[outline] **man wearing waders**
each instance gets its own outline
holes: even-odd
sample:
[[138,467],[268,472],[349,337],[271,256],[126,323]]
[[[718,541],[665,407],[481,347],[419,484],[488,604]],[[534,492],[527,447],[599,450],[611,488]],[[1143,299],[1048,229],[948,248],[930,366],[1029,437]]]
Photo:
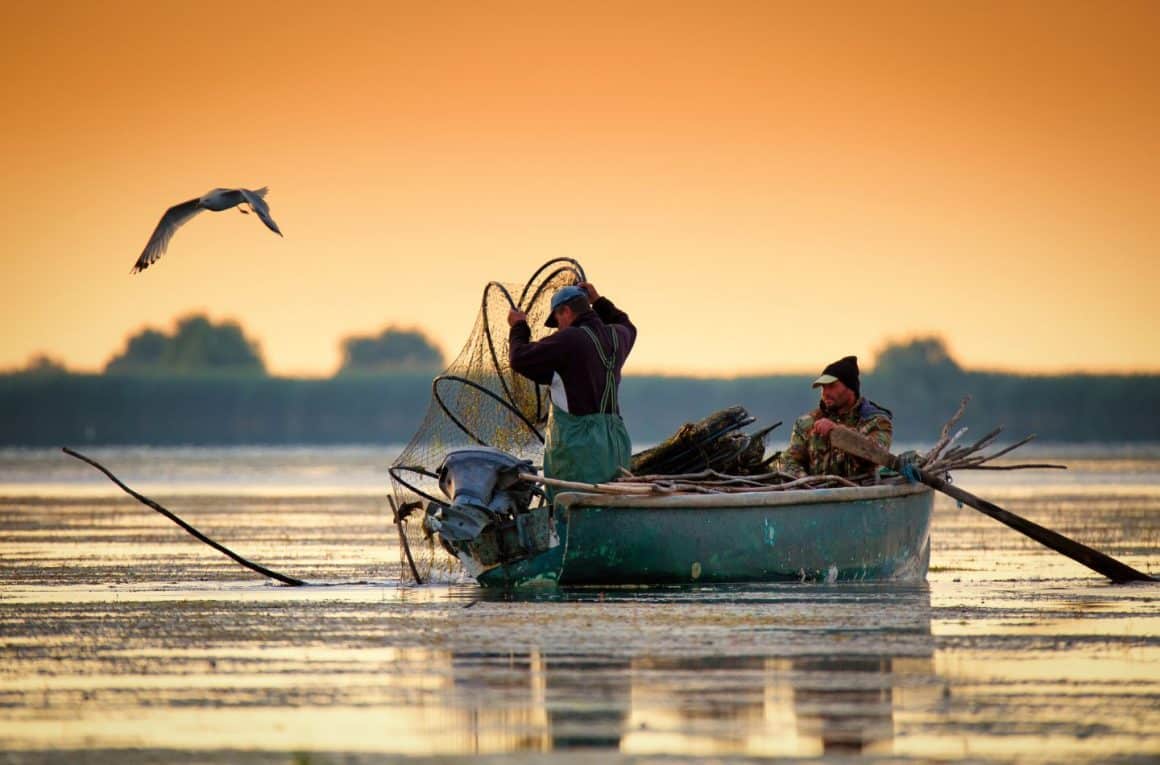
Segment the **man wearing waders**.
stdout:
[[588,283],[558,289],[551,298],[551,313],[545,324],[559,330],[536,342],[531,342],[531,330],[523,312],[513,309],[509,312],[509,356],[513,370],[538,384],[550,386],[551,405],[545,445],[544,474],[556,479],[596,483],[617,477],[620,467],[629,468],[631,456],[630,439],[620,414],[618,397],[621,369],[636,339],[636,330],[629,317]]

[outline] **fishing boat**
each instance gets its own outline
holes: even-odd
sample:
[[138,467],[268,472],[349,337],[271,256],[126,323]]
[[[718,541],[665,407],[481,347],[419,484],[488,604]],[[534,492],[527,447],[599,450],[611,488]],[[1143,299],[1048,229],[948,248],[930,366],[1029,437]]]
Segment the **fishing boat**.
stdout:
[[923,581],[928,571],[933,492],[923,484],[900,483],[801,490],[793,489],[703,493],[654,492],[641,486],[618,488],[613,484],[571,484],[589,489],[555,494],[548,503],[532,503],[532,465],[494,448],[476,447],[452,451],[439,470],[440,486],[448,500],[428,504],[425,521],[428,529],[482,586],[510,588],[532,585],[605,586],[790,581]]
[[533,558],[497,565],[474,574],[479,584],[489,587],[516,587],[538,584],[573,586],[641,585],[792,581],[833,582],[856,581],[924,581],[928,570],[933,492],[924,485],[905,484],[859,487],[705,495],[697,494],[638,496],[577,492],[562,493],[555,498],[557,545]]
[[[924,580],[929,566],[932,490],[940,491],[1117,582],[1153,581],[1152,576],[966,492],[949,481],[952,471],[971,469],[1063,468],[1058,465],[984,465],[1032,439],[1032,435],[987,455],[982,450],[994,443],[1002,429],[997,427],[971,445],[954,445],[967,428],[953,431],[970,397],[964,398],[930,451],[901,458],[854,430],[839,427],[830,432],[831,444],[867,463],[858,485],[835,487],[852,481],[834,476],[813,476],[820,482],[807,487],[777,471],[764,438],[779,422],[749,434],[740,430],[756,421],[742,406],[733,406],[681,426],[670,438],[633,456],[626,474],[607,479],[611,485],[560,485],[559,476],[534,476],[545,450],[549,400],[546,389],[515,373],[506,354],[506,329],[495,319],[515,309],[531,318],[529,325],[540,333],[555,289],[588,281],[578,261],[558,257],[542,265],[517,292],[495,281],[485,285],[474,329],[459,355],[432,383],[432,396],[423,423],[389,469],[395,522],[412,578],[422,582],[408,538],[434,552],[436,539],[481,585],[506,587],[537,583],[568,585],[632,585],[764,581]],[[691,485],[684,479],[705,473],[706,485]]]

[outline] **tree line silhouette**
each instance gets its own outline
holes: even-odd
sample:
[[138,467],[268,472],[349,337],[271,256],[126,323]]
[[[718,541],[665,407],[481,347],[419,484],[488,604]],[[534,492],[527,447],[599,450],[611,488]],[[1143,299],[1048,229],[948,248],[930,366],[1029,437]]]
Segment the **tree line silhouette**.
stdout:
[[[121,376],[148,375],[195,376],[202,375],[263,376],[268,374],[259,343],[246,335],[238,322],[230,320],[215,322],[204,314],[194,313],[178,319],[172,334],[148,326],[128,338],[124,349],[114,355],[105,365],[104,374]],[[376,335],[352,335],[341,339],[342,362],[335,375],[388,374],[403,371],[433,371],[443,367],[443,355],[439,348],[421,331],[388,326]],[[33,357],[25,368],[14,373],[40,377],[69,374],[64,364],[43,353]]]
[[[74,374],[44,355],[33,359],[24,370],[0,375],[0,446],[49,446],[71,444],[396,444],[406,442],[422,419],[430,400],[431,378],[443,365],[443,354],[420,331],[388,328],[375,335],[345,337],[341,369],[329,379],[278,378],[268,375],[258,346],[233,322],[214,323],[201,315],[183,318],[170,335],[150,328],[133,335],[101,374]],[[1012,440],[1034,432],[1045,441],[1088,442],[1160,442],[1160,375],[1019,375],[963,370],[938,337],[921,337],[885,346],[871,371],[863,374],[862,393],[894,412],[896,442],[931,442],[964,395],[974,398],[962,423],[978,436],[1001,424]],[[734,404],[746,407],[758,420],[755,428],[783,421],[767,440],[771,448],[780,448],[788,438],[793,419],[816,405],[818,392],[810,387],[813,375],[771,375],[716,379],[627,375],[622,384],[621,407],[635,444],[641,446],[667,438],[682,425]]]

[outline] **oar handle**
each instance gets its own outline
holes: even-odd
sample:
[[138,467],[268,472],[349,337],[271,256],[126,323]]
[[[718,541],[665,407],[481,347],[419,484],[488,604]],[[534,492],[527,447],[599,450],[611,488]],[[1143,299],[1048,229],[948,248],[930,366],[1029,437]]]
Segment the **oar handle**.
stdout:
[[[1103,575],[1117,583],[1133,581],[1157,581],[1154,577],[1133,568],[1109,556],[995,505],[951,484],[942,478],[921,470],[915,471],[921,482],[960,501],[1050,548]],[[854,430],[839,426],[830,431],[830,439],[833,446],[861,458],[895,470],[900,468],[900,459],[879,445]]]

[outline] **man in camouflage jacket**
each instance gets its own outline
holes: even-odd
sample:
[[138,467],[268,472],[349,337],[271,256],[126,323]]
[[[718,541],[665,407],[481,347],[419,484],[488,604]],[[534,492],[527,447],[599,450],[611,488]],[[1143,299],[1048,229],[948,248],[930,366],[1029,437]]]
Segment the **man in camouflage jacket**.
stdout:
[[781,455],[781,470],[797,478],[809,475],[835,475],[849,478],[874,474],[874,465],[831,446],[829,436],[834,427],[843,426],[859,432],[885,449],[889,449],[893,431],[890,411],[861,396],[857,357],[847,356],[827,366],[812,385],[822,389],[819,407],[795,420],[789,446]]

